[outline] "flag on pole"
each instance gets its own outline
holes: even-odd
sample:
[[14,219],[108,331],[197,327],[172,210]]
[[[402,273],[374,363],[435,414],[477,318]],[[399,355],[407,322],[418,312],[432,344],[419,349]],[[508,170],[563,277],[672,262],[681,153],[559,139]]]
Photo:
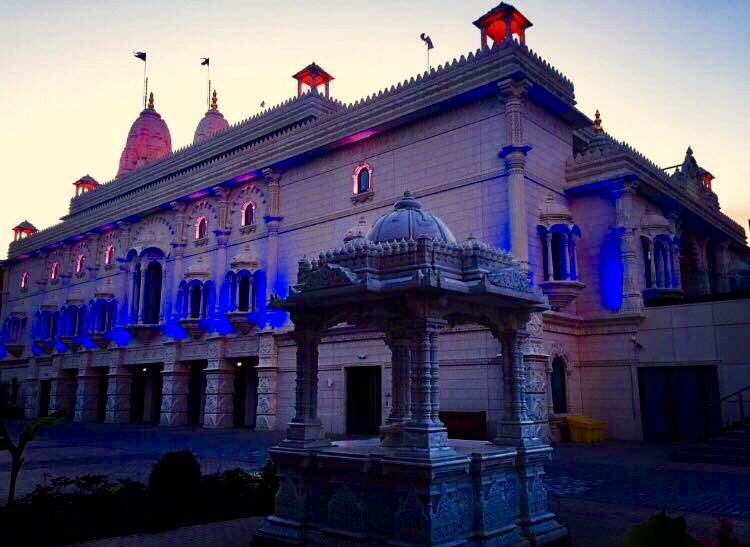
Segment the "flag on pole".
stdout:
[[210,59],[208,58],[201,58],[201,66],[210,66]]
[[145,62],[146,62],[147,58],[147,53],[145,52],[133,52],[135,57]]
[[424,41],[426,45],[428,50],[430,50],[434,48],[433,42],[432,41],[430,37],[425,33],[421,33],[420,38]]

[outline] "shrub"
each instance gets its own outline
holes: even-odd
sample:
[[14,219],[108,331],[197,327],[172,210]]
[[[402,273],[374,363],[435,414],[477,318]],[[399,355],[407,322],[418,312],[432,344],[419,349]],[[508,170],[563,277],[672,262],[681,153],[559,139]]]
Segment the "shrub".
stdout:
[[155,464],[148,479],[148,492],[156,500],[181,504],[190,500],[199,492],[202,476],[200,466],[194,454],[190,451],[185,450],[165,453]]

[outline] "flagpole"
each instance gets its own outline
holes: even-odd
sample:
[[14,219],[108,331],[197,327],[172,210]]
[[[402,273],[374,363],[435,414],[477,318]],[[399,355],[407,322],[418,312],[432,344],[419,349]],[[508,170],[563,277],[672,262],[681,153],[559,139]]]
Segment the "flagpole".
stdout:
[[144,60],[144,87],[143,104],[143,108],[145,109],[147,105],[148,82],[147,75],[147,60]]

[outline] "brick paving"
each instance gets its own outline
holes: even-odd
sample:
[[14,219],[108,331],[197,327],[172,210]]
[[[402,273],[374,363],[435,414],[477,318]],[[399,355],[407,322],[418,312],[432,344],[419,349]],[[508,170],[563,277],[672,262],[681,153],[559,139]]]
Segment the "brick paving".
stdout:
[[[741,539],[750,541],[750,468],[742,467],[670,462],[668,456],[680,445],[627,442],[609,442],[591,446],[567,444],[556,445],[553,460],[547,465],[547,484],[551,508],[571,532],[574,546],[594,547],[619,545],[628,528],[662,509],[673,515],[686,515],[690,532],[699,537],[714,537],[718,516],[731,518]],[[18,492],[22,496],[47,477],[62,475],[73,476],[100,472],[114,478],[128,478],[145,481],[155,460],[167,450],[191,449],[197,454],[205,473],[237,467],[256,469],[266,461],[268,448],[279,441],[284,434],[243,430],[208,430],[197,428],[162,428],[151,426],[91,424],[87,425],[65,423],[53,429],[44,430],[27,451],[27,461],[21,475]],[[258,523],[258,518],[208,524],[152,535],[142,535],[87,543],[107,547],[118,545],[150,546],[157,545],[244,546]],[[4,452],[0,457],[0,501],[7,495],[8,458]],[[17,430],[21,424],[11,423],[10,430]]]

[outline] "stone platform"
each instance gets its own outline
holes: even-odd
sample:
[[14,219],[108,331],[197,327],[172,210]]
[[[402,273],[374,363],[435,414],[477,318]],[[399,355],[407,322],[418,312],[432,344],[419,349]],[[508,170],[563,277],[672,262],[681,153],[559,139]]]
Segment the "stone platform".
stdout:
[[[374,440],[346,441],[321,449],[305,450],[276,447],[270,455],[279,468],[280,486],[276,501],[276,514],[268,518],[255,537],[255,545],[332,545],[363,546],[386,545],[530,545],[520,524],[520,496],[529,490],[520,486],[517,449],[479,441],[450,441],[449,456],[425,460],[406,457],[396,449],[384,447]],[[534,514],[534,545],[548,544],[566,537],[567,532],[546,509],[546,492],[543,497],[545,509]],[[543,455],[546,460],[548,447]]]

